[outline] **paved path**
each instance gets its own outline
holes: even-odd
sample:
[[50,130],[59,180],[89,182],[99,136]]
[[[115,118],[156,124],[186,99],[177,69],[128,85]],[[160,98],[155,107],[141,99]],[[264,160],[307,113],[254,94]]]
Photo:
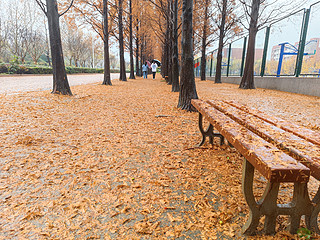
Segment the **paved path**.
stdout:
[[[241,190],[242,164],[243,159],[234,149],[207,144],[199,149],[194,147],[201,140],[197,120],[197,113],[190,113],[177,109],[179,94],[171,92],[171,86],[161,81],[159,74],[157,80],[137,78],[135,81],[121,82],[114,79],[112,87],[106,87],[96,84],[77,86],[73,88],[74,97],[64,97],[51,94],[47,91],[33,92],[0,96],[0,240],[15,239],[145,239],[223,239],[227,240],[244,239],[241,235],[241,229],[248,216],[248,209]],[[197,91],[201,99],[214,99],[235,100],[252,107],[316,130],[320,130],[320,98],[269,90],[259,89],[250,91],[239,89],[237,85],[227,84],[215,84],[211,81],[201,81],[197,79]],[[287,226],[287,221],[281,219],[277,226],[279,232],[278,237],[259,237],[259,239],[283,239],[288,237],[282,232]],[[262,178],[257,174],[254,188],[259,196],[266,185]],[[280,196],[282,202],[291,190],[282,185]],[[315,195],[319,182],[312,180],[313,189],[310,193]],[[97,82],[101,82],[102,76],[96,76]],[[245,239],[256,240],[257,236]],[[96,79],[92,75],[87,78]],[[78,79],[83,77],[74,75]]]
[[[48,90],[52,89],[53,80],[51,75],[24,75],[18,76],[4,76],[0,77],[0,93],[10,93],[30,91],[44,90]],[[85,84],[99,82],[103,82],[103,74],[76,74],[74,75],[68,75],[68,79],[70,86],[80,85]],[[113,73],[115,74],[111,74],[111,79],[115,79],[119,77],[119,74]]]

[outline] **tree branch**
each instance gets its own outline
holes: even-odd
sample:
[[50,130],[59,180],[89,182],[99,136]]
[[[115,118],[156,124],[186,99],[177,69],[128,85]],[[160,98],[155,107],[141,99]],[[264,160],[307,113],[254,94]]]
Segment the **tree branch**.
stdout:
[[71,2],[69,6],[63,13],[59,14],[59,17],[63,16],[67,11],[68,13],[68,10],[72,7],[74,0],[71,0]]
[[36,2],[44,13],[46,16],[47,14],[47,13],[45,9],[46,5],[40,0],[35,0]]

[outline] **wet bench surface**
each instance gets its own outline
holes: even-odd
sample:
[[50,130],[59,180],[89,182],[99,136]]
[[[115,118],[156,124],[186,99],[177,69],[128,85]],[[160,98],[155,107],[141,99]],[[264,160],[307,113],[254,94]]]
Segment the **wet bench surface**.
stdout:
[[[278,215],[289,215],[291,222],[289,231],[295,234],[300,225],[301,216],[305,215],[306,224],[309,229],[319,232],[317,217],[320,210],[320,195],[319,191],[311,201],[308,192],[307,185],[310,174],[317,179],[320,180],[320,134],[308,129],[294,124],[287,121],[247,107],[238,103],[225,101],[213,100],[208,101],[198,100],[192,100],[192,104],[199,112],[199,126],[202,137],[201,146],[208,137],[211,144],[214,137],[220,137],[221,143],[223,143],[225,139],[241,153],[244,157],[242,187],[250,212],[249,218],[243,229],[243,233],[247,235],[251,235],[255,234],[261,216],[265,215],[265,234],[275,234],[276,219]],[[256,169],[265,177],[268,182],[265,192],[260,200],[256,202],[253,192],[253,185],[254,169]],[[289,204],[277,204],[279,188],[281,182],[289,182],[294,183],[293,198]],[[203,129],[203,117],[211,124],[206,130]]]

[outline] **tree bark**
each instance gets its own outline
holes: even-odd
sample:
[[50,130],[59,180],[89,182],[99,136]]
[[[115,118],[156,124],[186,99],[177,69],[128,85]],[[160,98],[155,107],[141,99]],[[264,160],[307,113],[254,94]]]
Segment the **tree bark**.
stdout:
[[254,69],[255,53],[255,49],[256,35],[258,31],[258,26],[257,28],[258,21],[260,4],[260,0],[253,0],[252,2],[250,18],[249,33],[249,38],[248,42],[246,59],[245,64],[244,73],[240,83],[239,88],[244,89],[255,89],[254,80]]
[[144,42],[143,38],[145,37],[141,36],[140,41],[140,63],[141,75],[142,77],[142,65],[145,61],[145,56],[143,54],[144,47],[144,43],[142,42]]
[[173,11],[173,24],[174,22],[173,29],[173,46],[172,69],[172,92],[179,92],[180,88],[179,87],[179,68],[178,49],[178,0],[174,0]]
[[46,0],[47,12],[49,31],[50,46],[52,59],[53,77],[53,88],[52,93],[59,94],[68,95],[72,95],[72,93],[68,81],[66,73],[64,60],[61,39],[59,21],[60,16],[58,12],[57,1],[55,0]]
[[227,7],[227,0],[223,0],[222,4],[221,21],[219,28],[219,40],[217,56],[216,70],[215,79],[215,83],[223,83],[221,82],[222,64],[222,53],[224,44],[225,30],[226,15]]
[[193,34],[193,26],[192,22],[193,14],[192,16],[193,8],[193,0],[183,0],[182,19],[182,57],[180,85],[179,101],[178,106],[180,108],[189,111],[195,111],[195,109],[191,103],[191,99],[198,99],[195,82],[194,71],[194,63],[193,46],[193,42],[192,38]]
[[169,38],[169,29],[168,24],[167,22],[167,27],[165,35],[165,42],[163,48],[162,66],[163,76],[168,84],[168,54]]
[[168,2],[168,10],[167,17],[168,25],[167,23],[168,28],[168,32],[167,51],[167,62],[168,84],[171,85],[172,83],[172,49],[173,31],[173,22],[172,7],[173,3],[172,0],[171,0],[169,1]]
[[202,42],[201,59],[201,70],[200,68],[201,76],[201,80],[204,81],[206,80],[206,51],[207,37],[208,13],[208,8],[209,2],[210,1],[206,0],[205,3],[204,23],[203,29]]
[[132,20],[132,0],[129,0],[129,15],[130,13],[129,20],[129,29],[130,35],[129,39],[130,57],[130,74],[129,79],[135,79],[134,70],[134,66],[133,49],[133,37]]
[[166,47],[166,44],[164,43],[162,44],[162,48],[161,63],[162,61],[161,72],[162,78],[166,79],[165,78],[166,74],[165,75],[166,70],[165,72],[166,64],[166,58],[165,54],[166,50],[165,51]]
[[139,43],[140,45],[139,40],[139,23],[137,19],[137,24],[136,29],[137,33],[136,40],[136,75],[141,77],[141,75],[142,75],[140,71],[139,56]]
[[109,48],[109,42],[108,15],[108,0],[103,0],[103,17],[104,23],[103,21],[104,41],[104,79],[102,84],[105,85],[112,85],[111,81],[110,70]]
[[137,37],[136,39],[136,55],[135,53],[136,57],[135,55],[136,59],[135,57],[136,65],[136,76],[141,76],[140,71],[139,56],[139,41]]
[[118,24],[119,30],[119,42],[120,68],[120,81],[127,81],[126,76],[125,62],[124,55],[124,47],[123,30],[123,24],[122,20],[123,8],[123,0],[119,0],[119,6],[118,4],[119,10],[118,14],[119,22],[119,26]]

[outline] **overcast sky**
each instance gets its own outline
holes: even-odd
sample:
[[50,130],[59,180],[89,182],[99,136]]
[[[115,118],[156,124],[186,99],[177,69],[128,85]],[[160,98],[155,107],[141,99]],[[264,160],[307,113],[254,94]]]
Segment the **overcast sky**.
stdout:
[[[303,16],[303,11],[300,12],[272,26],[271,31],[270,37],[269,48],[280,43],[287,42],[293,44],[299,40]],[[312,7],[309,25],[307,40],[311,38],[320,38],[320,32],[319,28],[320,18],[320,3]],[[36,0],[0,0],[0,19],[6,17],[6,14],[9,4],[14,5],[18,3],[28,2],[32,1],[34,4]],[[310,5],[320,1],[312,0],[305,1],[297,0],[291,0],[289,5],[286,6],[293,8],[297,5],[297,10],[304,8],[302,7],[309,8]],[[257,35],[257,48],[263,48],[264,41],[265,35],[265,30],[261,30]],[[243,41],[237,41],[232,47],[242,47]],[[115,46],[110,49],[114,54],[118,55],[118,50],[116,46]],[[277,3],[286,2],[290,2],[287,0],[278,0]],[[212,50],[216,47],[213,47],[209,50]],[[297,2],[294,5],[293,1]]]
[[[318,4],[314,5],[311,9],[307,39],[307,41],[312,38],[320,38],[320,30],[319,26],[320,20],[320,1],[297,1],[299,6],[295,11],[302,10],[297,13],[277,23],[272,25],[270,34],[269,43],[269,58],[271,51],[272,47],[281,43],[288,42],[294,44],[299,41],[303,18],[303,8],[309,8],[311,4],[319,2]],[[263,48],[265,39],[265,29],[263,29],[258,32],[256,42],[256,48]],[[238,48],[242,48],[243,44],[243,40],[240,40],[233,43],[232,47]],[[277,2],[289,2],[286,0],[280,0]],[[213,47],[209,50],[211,51],[218,47]],[[305,4],[299,4],[299,3],[303,2]],[[294,6],[291,3],[290,6]]]

